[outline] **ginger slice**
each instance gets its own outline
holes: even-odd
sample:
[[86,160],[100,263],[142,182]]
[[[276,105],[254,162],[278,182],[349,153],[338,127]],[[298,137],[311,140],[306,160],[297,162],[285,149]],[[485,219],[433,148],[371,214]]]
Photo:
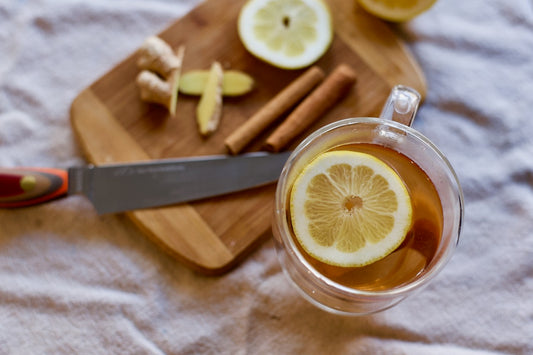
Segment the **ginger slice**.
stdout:
[[[251,91],[255,84],[254,79],[249,75],[241,71],[235,70],[226,70],[223,74],[222,96],[238,96],[243,95]],[[209,74],[209,70],[192,70],[182,74],[180,79],[179,88],[179,92],[189,95],[201,95],[204,90]]]
[[222,94],[223,72],[221,65],[217,62],[214,62],[211,67],[200,101],[197,107],[197,121],[200,133],[204,136],[208,136],[214,132],[218,127],[222,112]]
[[185,50],[185,46],[181,45],[177,50],[175,54],[175,58],[177,59],[179,65],[172,71],[167,81],[170,85],[171,95],[169,106],[167,107],[171,115],[175,115],[176,111],[177,101],[179,90],[179,84],[181,75],[181,71]]

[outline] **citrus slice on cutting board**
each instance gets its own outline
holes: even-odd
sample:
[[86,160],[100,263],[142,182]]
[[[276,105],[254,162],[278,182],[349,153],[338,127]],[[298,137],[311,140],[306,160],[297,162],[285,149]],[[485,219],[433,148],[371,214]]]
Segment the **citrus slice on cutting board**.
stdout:
[[251,54],[277,67],[288,69],[296,69],[308,66],[318,60],[328,50],[333,38],[333,30],[331,16],[327,5],[321,0],[250,0],[242,7],[238,21],[238,34],[244,46]]
[[305,251],[313,257],[327,264],[349,267],[366,265],[383,258],[396,249],[403,241],[411,225],[412,213],[411,201],[407,188],[395,171],[382,161],[368,154],[350,151],[332,151],[318,155],[296,178],[290,195],[290,215],[295,236]]
[[388,21],[399,22],[407,21],[427,10],[437,1],[435,0],[357,0],[362,7],[368,12],[378,17]]

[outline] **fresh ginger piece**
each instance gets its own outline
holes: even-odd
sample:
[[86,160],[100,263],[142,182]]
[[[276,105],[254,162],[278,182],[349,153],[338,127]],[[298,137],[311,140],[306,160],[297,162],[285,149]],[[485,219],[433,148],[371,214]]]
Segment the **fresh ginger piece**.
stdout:
[[200,133],[204,136],[208,136],[214,132],[218,127],[222,112],[222,95],[223,71],[219,62],[213,62],[206,81],[205,86],[196,111],[197,121]]
[[137,75],[136,82],[140,90],[141,98],[143,101],[160,104],[166,107],[170,110],[172,106],[173,97],[170,83],[161,79],[156,73],[148,70],[143,70]]
[[249,75],[243,72],[236,70],[229,70],[224,72],[223,83],[223,90],[222,88],[223,95],[230,96],[238,96],[243,95],[251,91],[255,84],[254,79]]
[[185,46],[181,45],[175,53],[175,57],[178,63],[178,66],[174,68],[171,72],[167,82],[169,82],[171,93],[171,100],[168,109],[171,115],[175,115],[176,111],[178,94],[179,92],[179,84],[181,75],[181,71],[185,50]]
[[[155,103],[165,106],[173,117],[176,112],[179,82],[180,78],[182,64],[185,50],[185,46],[180,46],[175,54],[168,45],[157,38],[159,40],[154,40],[150,43],[163,43],[163,47],[148,47],[151,48],[163,48],[170,49],[170,52],[166,51],[160,53],[163,57],[149,63],[162,63],[167,62],[172,64],[168,66],[166,81],[161,78],[161,66],[146,66],[138,75],[136,81],[141,93],[141,98],[143,101]],[[156,58],[154,50],[151,52],[152,58]]]
[[156,36],[149,36],[143,43],[139,49],[139,57],[137,64],[139,68],[149,70],[157,73],[166,79],[171,75],[174,70],[181,68],[182,62],[182,58],[180,59],[173,51],[170,45],[160,38]]
[[[238,96],[243,95],[251,91],[255,84],[254,79],[249,75],[241,71],[235,70],[228,70],[223,72],[223,77],[222,96]],[[192,70],[184,73],[180,79],[179,90],[182,93],[190,95],[201,95],[205,87],[209,73],[207,70]]]
[[209,74],[209,70],[192,70],[182,74],[180,79],[179,86],[179,91],[184,94],[190,95],[194,95],[198,96],[202,94],[205,88],[206,84]]

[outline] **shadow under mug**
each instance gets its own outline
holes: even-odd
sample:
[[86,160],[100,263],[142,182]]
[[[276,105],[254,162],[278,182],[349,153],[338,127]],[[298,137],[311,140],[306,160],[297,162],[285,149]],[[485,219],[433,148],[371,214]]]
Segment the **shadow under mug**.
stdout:
[[[304,297],[318,307],[333,313],[348,315],[362,315],[384,310],[391,307],[428,284],[442,269],[451,257],[459,240],[464,206],[463,195],[457,176],[447,159],[429,139],[410,127],[416,113],[421,96],[413,89],[403,86],[398,86],[393,88],[379,118],[366,117],[343,119],[320,128],[305,139],[294,151],[289,158],[282,172],[276,189],[274,214],[272,227],[279,261],[284,272]],[[402,154],[417,164],[426,174],[434,185],[441,203],[443,222],[439,243],[434,255],[422,272],[407,282],[389,289],[372,291],[348,287],[338,283],[322,274],[307,261],[298,247],[297,242],[291,235],[288,211],[290,191],[294,180],[306,165],[322,152],[341,146],[355,143],[365,143],[384,146]]]

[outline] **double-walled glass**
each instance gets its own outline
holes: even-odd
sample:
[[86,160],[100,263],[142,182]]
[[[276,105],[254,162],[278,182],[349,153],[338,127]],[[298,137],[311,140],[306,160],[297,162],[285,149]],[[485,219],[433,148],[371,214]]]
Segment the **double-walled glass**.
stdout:
[[[458,242],[463,216],[463,196],[456,174],[446,158],[431,141],[415,130],[406,125],[392,120],[398,118],[410,125],[418,107],[418,97],[411,103],[406,101],[413,89],[400,87],[394,89],[384,108],[380,118],[353,118],[341,120],[323,127],[306,138],[294,151],[288,160],[280,177],[276,190],[273,229],[279,261],[285,273],[304,297],[320,308],[336,313],[352,315],[368,314],[389,308],[424,286],[440,272],[452,255]],[[305,166],[319,154],[336,147],[359,143],[380,145],[398,152],[412,160],[426,173],[436,189],[442,208],[442,225],[440,238],[434,255],[423,270],[409,281],[388,289],[374,290],[365,290],[344,286],[323,275],[306,260],[291,233],[289,209],[291,187],[296,177]]]

